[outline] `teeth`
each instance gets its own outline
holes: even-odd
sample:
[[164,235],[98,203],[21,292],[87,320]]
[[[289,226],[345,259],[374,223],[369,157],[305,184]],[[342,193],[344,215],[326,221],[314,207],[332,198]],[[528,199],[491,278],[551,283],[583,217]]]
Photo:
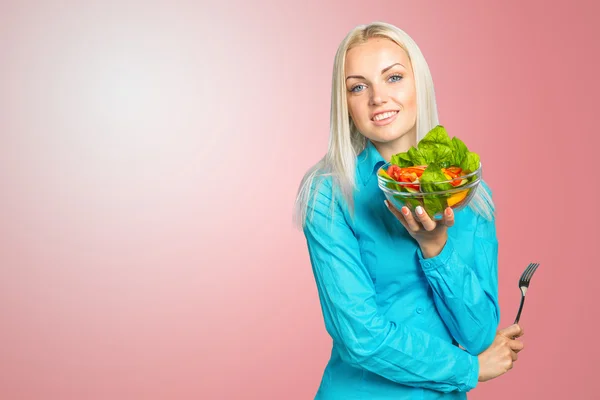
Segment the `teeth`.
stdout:
[[380,114],[376,115],[373,119],[375,121],[379,121],[390,117],[396,114],[398,112],[396,111],[390,111],[392,112],[387,112]]

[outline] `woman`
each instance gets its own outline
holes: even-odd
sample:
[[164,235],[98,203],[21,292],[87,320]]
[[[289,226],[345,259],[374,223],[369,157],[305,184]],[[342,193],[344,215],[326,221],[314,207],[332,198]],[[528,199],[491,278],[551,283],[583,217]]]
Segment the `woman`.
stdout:
[[331,128],[328,153],[303,178],[296,202],[295,217],[305,234],[326,328],[333,340],[333,348],[316,397],[320,399],[463,399],[477,383],[497,377],[510,369],[524,345],[517,339],[523,332],[517,324],[498,332],[497,269],[498,249],[494,218],[494,208],[489,187],[483,182],[468,207],[454,214],[449,207],[437,224],[418,208],[414,215],[405,207],[400,211],[387,204],[375,176],[378,168],[394,154],[406,151],[438,123],[433,83],[428,66],[418,47],[405,32],[384,22],[354,28],[340,44],[335,58],[332,87]]

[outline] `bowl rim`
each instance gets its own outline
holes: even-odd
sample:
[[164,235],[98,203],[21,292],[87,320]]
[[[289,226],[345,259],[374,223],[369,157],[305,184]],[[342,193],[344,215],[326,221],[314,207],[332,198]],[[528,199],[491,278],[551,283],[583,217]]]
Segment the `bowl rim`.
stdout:
[[[468,174],[459,176],[455,178],[447,180],[431,182],[432,183],[437,184],[450,183],[460,178],[468,178],[479,174],[482,170],[482,163],[480,162],[478,168],[474,171]],[[378,168],[377,173],[377,177],[382,180],[403,185],[412,185],[412,183],[406,182],[399,182],[393,179],[389,179],[381,176],[379,172],[387,166],[391,166],[392,165],[391,161],[387,162]],[[410,168],[409,166],[404,168]]]
[[[464,191],[472,190],[480,184],[481,179],[476,179],[476,180],[465,185],[460,187],[457,187],[443,191],[427,192],[405,192],[394,190],[384,186],[383,187],[380,180],[379,183],[379,187],[382,191],[387,192],[393,195],[399,195],[403,197],[416,197],[420,198],[427,197],[433,195],[450,195]],[[395,184],[400,182],[394,181]],[[382,178],[388,181],[388,179]]]

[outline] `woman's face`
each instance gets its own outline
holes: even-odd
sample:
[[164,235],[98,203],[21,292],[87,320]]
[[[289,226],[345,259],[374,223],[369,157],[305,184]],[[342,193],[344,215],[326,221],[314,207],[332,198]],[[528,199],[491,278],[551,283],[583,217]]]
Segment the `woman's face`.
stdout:
[[[346,53],[345,69],[347,96],[347,102],[351,118],[360,132],[375,143],[379,143],[381,148],[387,149],[386,153],[406,151],[412,145],[416,145],[416,94],[414,78],[411,64],[407,52],[391,40],[383,38],[373,38],[364,43],[352,48]],[[389,158],[392,154],[386,154],[380,150],[383,156]]]

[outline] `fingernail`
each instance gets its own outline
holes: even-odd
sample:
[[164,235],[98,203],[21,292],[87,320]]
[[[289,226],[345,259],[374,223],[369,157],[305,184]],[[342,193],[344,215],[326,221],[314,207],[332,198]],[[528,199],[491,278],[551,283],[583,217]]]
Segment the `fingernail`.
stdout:
[[417,206],[416,209],[416,211],[418,215],[422,215],[423,213],[423,208],[421,206]]
[[402,213],[407,216],[408,216],[410,212],[408,208],[407,207],[403,207],[402,209]]
[[452,214],[452,209],[450,208],[449,207],[446,211],[446,215],[449,216],[453,215]]

